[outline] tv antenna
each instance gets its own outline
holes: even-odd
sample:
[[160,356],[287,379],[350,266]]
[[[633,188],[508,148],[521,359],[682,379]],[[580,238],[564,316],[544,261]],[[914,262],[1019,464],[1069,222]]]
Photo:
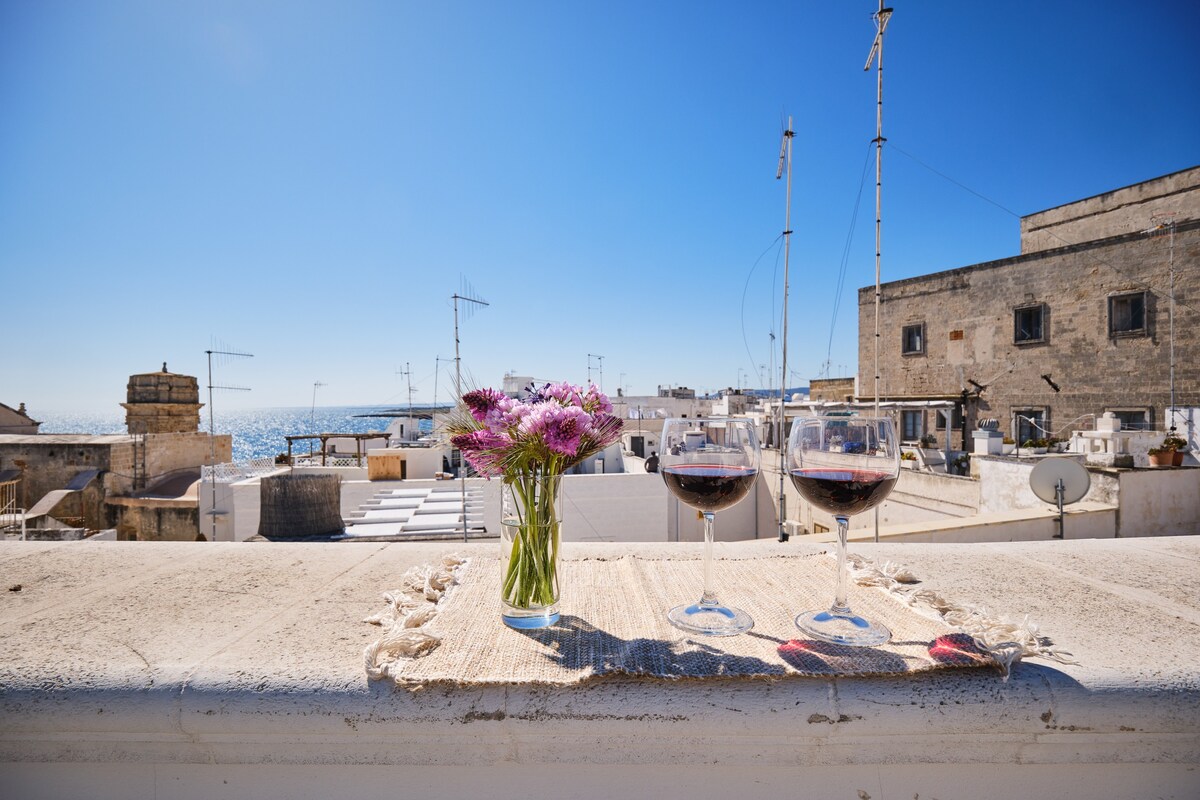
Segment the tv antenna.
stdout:
[[873,16],[877,30],[863,71],[869,71],[874,62],[877,66],[877,124],[874,142],[876,146],[876,204],[875,227],[875,290],[874,301],[875,321],[874,344],[874,414],[878,417],[880,400],[879,391],[879,352],[881,297],[880,279],[881,271],[881,180],[882,176],[881,161],[882,145],[886,140],[882,133],[883,87],[883,53],[884,35],[893,9],[884,7],[883,0],[879,0],[879,9]]
[[591,375],[592,373],[592,359],[597,359],[599,368],[599,377],[600,375],[599,387],[600,391],[603,391],[603,362],[604,356],[590,353],[588,355],[588,382],[592,383]]
[[1175,420],[1176,416],[1175,371],[1174,325],[1175,319],[1175,278],[1174,261],[1176,221],[1174,211],[1152,215],[1152,227],[1142,232],[1152,236],[1166,234],[1169,238],[1168,272],[1169,282],[1168,296],[1169,300],[1169,368],[1170,418],[1167,422],[1172,434],[1176,429]]
[[326,383],[319,381],[314,381],[313,386],[312,406],[310,412],[310,428],[314,434],[316,433],[315,426],[315,405],[318,388],[327,386]]
[[250,358],[254,355],[230,349],[224,345],[212,345],[213,349],[206,350],[208,370],[208,395],[210,444],[211,496],[212,504],[210,510],[212,541],[216,542],[216,482],[217,468],[215,442],[215,422],[213,400],[213,390],[242,391],[250,391],[249,387],[214,385],[213,380],[213,357],[217,356],[218,367],[236,358]]
[[411,432],[413,417],[412,419],[413,409],[412,397],[413,393],[411,378],[411,367],[410,362],[406,362],[405,370],[396,370],[396,374],[403,376],[407,379],[408,413],[406,436],[413,437]]
[[[313,386],[313,391],[312,406],[310,412],[310,432],[314,434],[318,433],[315,424],[315,405],[318,388],[328,385],[320,381],[314,381]],[[309,438],[310,454],[310,458],[313,453],[312,446],[313,440]]]
[[[455,377],[456,403],[461,401],[462,394],[461,379],[461,367],[459,325],[459,301],[464,301],[464,321],[472,315],[476,306],[489,306],[487,302],[476,296],[473,287],[460,276],[460,290],[462,294],[456,293],[452,295],[454,307]],[[459,468],[461,505],[462,511],[464,543],[468,541],[468,533],[467,512],[465,492],[465,473],[466,465],[460,451]]]
[[[884,6],[883,0],[879,0],[878,10],[873,16],[877,30],[863,71],[870,71],[873,61],[877,66],[877,127],[874,141],[876,148],[875,280],[874,293],[874,313],[875,321],[873,370],[874,404],[873,415],[878,417],[880,410],[880,355],[879,351],[881,304],[881,161],[882,145],[886,140],[882,134],[883,86],[883,53],[884,35],[893,10]],[[874,508],[874,541],[879,542],[879,506]]]
[[[787,128],[782,134],[776,180],[780,179],[786,170],[786,191],[784,241],[784,280],[782,326],[780,404],[777,426],[776,445],[779,455],[779,521],[778,540],[783,543],[789,539],[785,526],[786,516],[786,498],[784,482],[786,472],[785,463],[785,446],[783,440],[786,398],[789,274],[790,239],[792,232],[790,224],[790,213],[792,180],[791,159],[793,132],[793,118],[789,115]],[[771,333],[772,343],[775,335]]]
[[436,413],[437,405],[438,377],[440,369],[440,363],[444,362],[448,363],[452,363],[455,359],[444,358],[439,355],[435,357],[435,380],[433,396],[433,402],[434,410]]

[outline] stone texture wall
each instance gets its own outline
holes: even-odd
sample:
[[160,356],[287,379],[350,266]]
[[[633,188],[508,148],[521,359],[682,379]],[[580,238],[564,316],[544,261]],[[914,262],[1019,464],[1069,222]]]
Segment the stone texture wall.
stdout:
[[810,400],[814,402],[844,402],[853,398],[855,390],[855,378],[847,378],[825,379],[810,379]]
[[[881,320],[881,394],[889,398],[961,397],[964,389],[969,393],[966,405],[968,430],[979,417],[996,417],[1007,432],[1014,410],[1042,408],[1055,432],[1079,416],[1113,410],[1151,409],[1153,423],[1161,425],[1169,398],[1169,317],[1168,240],[1138,233],[884,284]],[[1195,275],[1200,266],[1200,221],[1177,222],[1175,240],[1175,283],[1176,317],[1174,329],[1176,399],[1179,406],[1200,406],[1200,360],[1195,357],[1200,340],[1200,293]],[[1108,334],[1108,299],[1111,295],[1146,290],[1146,335],[1114,337]],[[873,286],[859,293],[859,346],[860,386],[871,386],[873,320]],[[1014,344],[1014,310],[1034,304],[1044,305],[1044,342]],[[904,325],[924,325],[924,352],[914,355],[901,355],[901,338]],[[1072,427],[1093,428],[1093,420],[1087,417]],[[986,387],[977,395],[971,379]],[[1059,387],[1057,392],[1043,375]]]
[[1021,250],[1023,254],[1143,231],[1151,227],[1154,216],[1174,212],[1176,223],[1200,218],[1200,166],[1155,179],[1026,216],[1021,219]]
[[168,373],[165,362],[161,372],[132,375],[127,386],[127,402],[122,404],[126,411],[126,425],[129,433],[167,433],[178,432],[193,433],[198,430],[200,409],[198,381],[195,377]]
[[[18,500],[22,507],[29,509],[51,491],[65,488],[79,472],[91,469],[110,470],[112,443],[124,438],[116,436],[93,437],[39,436],[0,436],[0,469],[16,468],[23,469],[21,482],[18,487]],[[62,513],[71,516],[83,516],[91,527],[104,527],[103,493],[98,494],[78,499],[72,505],[64,504]]]
[[[209,463],[210,457],[209,436],[204,433],[171,433],[137,437],[121,435],[96,436],[80,435],[0,436],[0,468],[25,468],[19,491],[23,507],[29,508],[50,491],[64,488],[81,470],[100,469],[103,491],[87,492],[64,501],[59,512],[83,519],[87,527],[97,529],[112,527],[117,521],[113,512],[104,503],[106,497],[129,494],[135,490],[135,477],[139,488],[168,473]],[[217,462],[231,461],[232,436],[219,434],[216,438]]]
[[122,502],[109,504],[108,510],[119,541],[204,541],[199,529],[199,512],[197,504],[185,505],[177,501],[119,498]]

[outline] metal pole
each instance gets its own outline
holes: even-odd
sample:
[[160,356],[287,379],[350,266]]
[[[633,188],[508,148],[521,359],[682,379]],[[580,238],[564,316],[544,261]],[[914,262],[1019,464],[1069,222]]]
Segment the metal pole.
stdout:
[[1175,429],[1175,410],[1176,406],[1175,383],[1175,350],[1174,343],[1175,301],[1174,249],[1175,225],[1174,217],[1169,224],[1169,361],[1169,384],[1171,411],[1170,427],[1172,434]]
[[[884,32],[893,9],[884,8],[883,0],[879,0],[879,8],[875,17],[878,31],[865,68],[870,69],[872,61],[877,54],[877,129],[874,141],[876,145],[876,207],[875,230],[875,286],[874,305],[875,319],[873,368],[874,380],[874,416],[879,417],[880,392],[879,353],[881,307],[881,162],[882,145],[885,140],[882,131],[883,48]],[[874,513],[874,540],[879,542],[879,510],[876,506]]]
[[785,423],[787,368],[788,311],[790,240],[792,232],[790,224],[790,206],[792,182],[792,160],[793,118],[789,116],[788,127],[783,136],[783,156],[786,163],[786,193],[784,243],[784,279],[782,329],[780,405],[777,426],[776,444],[779,456],[779,518],[778,541],[785,542],[789,537],[786,528],[786,497],[785,493],[786,457],[786,444],[783,439]]
[[[461,368],[459,328],[458,300],[464,300],[485,306],[490,304],[482,300],[466,296],[461,296],[456,293],[452,296],[454,309],[455,366],[456,370],[455,384],[456,394],[456,403],[461,401],[462,394],[461,385]],[[468,530],[465,491],[465,463],[460,450],[459,469],[461,506],[462,510],[464,543],[468,541]]]
[[[458,303],[459,297],[456,293],[453,297],[454,304],[455,348],[455,404],[462,402],[461,379],[461,370],[458,315]],[[464,543],[468,542],[468,528],[465,492],[465,461],[460,449],[458,467],[460,487],[460,499],[461,505]]]
[[212,350],[206,351],[208,367],[208,396],[210,431],[210,462],[211,502],[210,513],[212,536],[212,541],[216,542],[216,477],[215,428],[213,408]]

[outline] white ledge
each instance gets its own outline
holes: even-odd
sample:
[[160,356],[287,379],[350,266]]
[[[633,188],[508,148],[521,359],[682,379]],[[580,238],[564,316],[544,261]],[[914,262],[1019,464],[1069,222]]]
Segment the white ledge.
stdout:
[[[0,783],[11,797],[365,796],[437,793],[440,797],[758,796],[919,797],[1194,797],[1200,778],[1200,540],[1187,537],[956,545],[853,543],[856,553],[902,562],[944,594],[1010,615],[1028,613],[1079,665],[1026,660],[1006,683],[987,670],[941,671],[906,678],[660,681],[610,678],[573,688],[518,686],[409,692],[365,679],[361,651],[381,630],[362,622],[408,567],[450,552],[493,552],[497,545],[430,543],[241,544],[118,542],[6,543],[0,547]],[[695,545],[567,544],[567,553],[611,555],[699,548]],[[738,554],[796,553],[814,545],[796,540],[718,545]]]

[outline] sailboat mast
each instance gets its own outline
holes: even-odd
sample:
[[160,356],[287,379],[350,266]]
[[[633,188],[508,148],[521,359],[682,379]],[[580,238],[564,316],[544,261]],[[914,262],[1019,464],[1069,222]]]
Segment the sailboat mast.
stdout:
[[785,526],[786,512],[785,477],[786,473],[785,456],[786,448],[784,440],[787,373],[788,310],[790,240],[792,232],[790,222],[790,213],[792,178],[791,160],[792,140],[794,136],[793,119],[789,116],[787,128],[783,134],[779,164],[776,179],[780,177],[786,164],[786,201],[784,239],[784,276],[781,363],[780,403],[777,425],[776,445],[779,453],[779,525],[778,540],[782,542],[789,540]]

